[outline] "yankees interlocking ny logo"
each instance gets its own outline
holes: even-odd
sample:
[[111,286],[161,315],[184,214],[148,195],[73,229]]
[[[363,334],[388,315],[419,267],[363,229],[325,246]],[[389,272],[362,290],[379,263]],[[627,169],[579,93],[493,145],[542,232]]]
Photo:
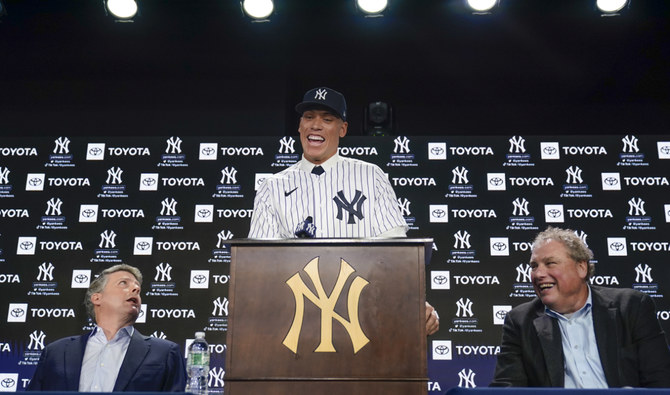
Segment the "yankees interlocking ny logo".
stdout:
[[352,343],[354,354],[356,353],[369,342],[360,325],[358,317],[359,301],[362,290],[369,282],[358,275],[352,282],[347,297],[349,322],[333,310],[343,290],[346,281],[355,270],[345,260],[341,258],[340,269],[336,283],[330,295],[326,295],[319,273],[318,266],[319,256],[309,262],[303,269],[308,275],[317,291],[315,295],[302,279],[298,272],[286,281],[294,294],[296,307],[293,322],[288,333],[282,343],[296,354],[304,316],[304,297],[308,299],[321,310],[321,342],[314,352],[336,352],[332,340],[333,319],[339,321],[347,332]]
[[349,214],[347,224],[355,224],[356,222],[354,217],[358,217],[361,221],[364,217],[362,210],[362,206],[367,197],[360,192],[362,191],[356,190],[354,197],[350,203],[345,196],[343,191],[339,191],[336,197],[333,198],[337,206],[337,219],[342,221],[343,217],[343,210],[346,210]]

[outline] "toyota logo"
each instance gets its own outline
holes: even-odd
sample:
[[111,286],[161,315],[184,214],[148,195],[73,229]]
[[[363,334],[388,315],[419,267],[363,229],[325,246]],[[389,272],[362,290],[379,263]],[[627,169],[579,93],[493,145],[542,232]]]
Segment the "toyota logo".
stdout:
[[82,215],[83,217],[90,218],[94,216],[96,212],[95,210],[91,209],[86,209],[82,211]]
[[670,154],[670,145],[660,146],[659,150],[661,153],[666,155]]
[[437,146],[436,147],[432,147],[430,150],[431,154],[436,156],[444,154],[445,150],[441,147]]
[[501,319],[501,320],[505,318],[508,312],[504,310],[500,310],[495,313],[496,318]]
[[450,350],[448,346],[444,345],[439,345],[434,348],[435,353],[439,355],[448,355],[450,352]]
[[146,178],[142,180],[143,185],[148,186],[152,186],[156,184],[156,180],[152,178]]
[[442,285],[446,284],[448,282],[448,278],[447,277],[442,275],[439,275],[434,277],[433,281],[435,284]]
[[151,245],[151,244],[145,241],[141,241],[143,242],[138,242],[136,246],[139,250],[141,250],[145,251],[149,249]]
[[21,308],[15,308],[10,311],[10,315],[15,318],[17,318],[21,317],[25,314],[25,310]]
[[100,148],[98,147],[94,147],[90,149],[89,150],[89,154],[91,154],[93,156],[98,156],[104,151]]
[[79,274],[74,277],[74,281],[79,284],[82,284],[88,281],[88,276],[83,274]]
[[432,216],[436,218],[441,218],[445,217],[446,213],[446,211],[441,209],[436,209],[431,212]]
[[619,242],[614,242],[610,244],[610,249],[613,251],[621,251],[623,250],[625,246],[623,243]]
[[26,251],[31,249],[34,247],[34,243],[33,243],[30,241],[22,241],[19,246],[22,250],[26,250]]
[[547,211],[547,215],[552,218],[557,218],[561,216],[561,210],[555,209],[551,209]]
[[557,150],[555,147],[551,146],[548,146],[543,149],[543,152],[548,155],[552,155],[556,154]]
[[211,156],[215,153],[215,149],[211,147],[206,147],[201,150],[202,154],[206,156]]
[[42,180],[41,178],[35,177],[28,180],[28,184],[31,186],[35,187],[41,185],[43,181]]
[[490,179],[489,183],[493,186],[500,186],[502,185],[504,181],[502,178],[498,177],[494,177]]
[[493,250],[498,251],[503,251],[507,249],[507,247],[505,243],[501,242],[496,242],[491,245],[491,246]]
[[1,381],[0,382],[0,386],[2,386],[4,388],[11,388],[15,386],[16,385],[16,381],[12,378],[6,378]]
[[201,274],[193,276],[193,282],[197,284],[202,284],[206,282],[207,278],[207,277]]
[[211,216],[211,211],[208,209],[199,209],[197,213],[198,217],[202,218],[206,218],[210,216]]
[[617,185],[618,183],[618,179],[615,177],[608,177],[603,180],[603,181],[606,185],[611,186]]

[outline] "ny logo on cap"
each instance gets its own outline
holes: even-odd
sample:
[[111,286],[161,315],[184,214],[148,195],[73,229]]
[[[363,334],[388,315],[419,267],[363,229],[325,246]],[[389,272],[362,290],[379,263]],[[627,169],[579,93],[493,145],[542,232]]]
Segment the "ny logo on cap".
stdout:
[[320,100],[326,100],[326,94],[328,93],[326,89],[318,89],[315,94],[315,99]]

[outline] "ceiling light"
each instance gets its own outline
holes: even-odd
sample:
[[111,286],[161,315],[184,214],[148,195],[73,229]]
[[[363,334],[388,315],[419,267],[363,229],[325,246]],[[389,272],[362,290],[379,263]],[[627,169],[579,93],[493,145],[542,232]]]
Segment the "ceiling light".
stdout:
[[266,20],[273,13],[274,9],[274,5],[272,0],[244,0],[242,3],[242,7],[245,13],[250,17],[256,20]]
[[365,13],[369,15],[380,14],[387,8],[388,4],[388,0],[356,0],[356,4],[359,9]]
[[467,3],[470,8],[476,12],[488,12],[492,10],[497,4],[499,0],[467,0]]
[[597,8],[602,12],[606,14],[614,14],[620,11],[628,4],[628,0],[597,0],[596,3]]
[[136,0],[106,0],[105,5],[108,12],[115,18],[120,21],[131,21],[133,17],[137,14],[138,10],[138,6]]

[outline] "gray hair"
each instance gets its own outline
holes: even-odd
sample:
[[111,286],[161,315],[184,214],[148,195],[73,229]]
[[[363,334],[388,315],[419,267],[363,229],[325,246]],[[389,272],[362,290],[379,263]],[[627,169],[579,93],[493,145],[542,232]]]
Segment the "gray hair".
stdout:
[[142,274],[138,268],[125,264],[117,264],[102,271],[90,284],[85,296],[84,304],[90,317],[95,321],[96,317],[95,316],[94,306],[91,300],[91,296],[96,293],[100,293],[105,287],[108,281],[108,278],[110,274],[121,271],[125,271],[131,273],[141,285],[143,280]]
[[590,250],[584,241],[571,229],[563,229],[551,226],[538,234],[532,244],[531,250],[534,251],[550,240],[556,241],[561,243],[566,247],[569,257],[578,262],[585,261],[588,266],[588,270],[586,280],[595,274],[595,266],[591,261],[594,257],[592,250]]

